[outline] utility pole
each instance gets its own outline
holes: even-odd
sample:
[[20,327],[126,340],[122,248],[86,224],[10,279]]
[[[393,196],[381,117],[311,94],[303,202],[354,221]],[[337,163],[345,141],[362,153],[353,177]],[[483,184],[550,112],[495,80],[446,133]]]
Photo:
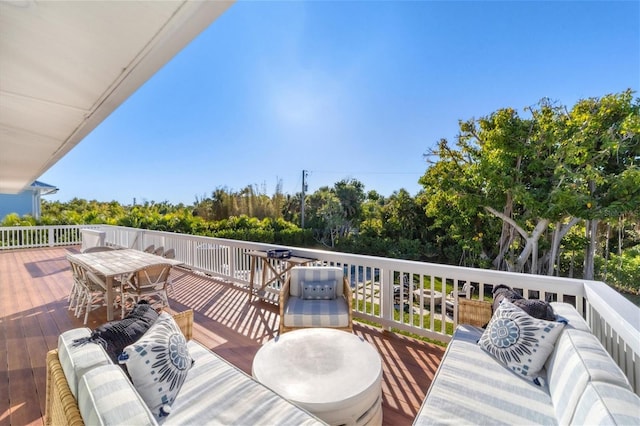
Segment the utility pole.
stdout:
[[302,172],[302,185],[301,206],[301,228],[304,229],[305,223],[305,194],[307,190],[307,183],[306,178],[307,180],[308,173],[305,169]]

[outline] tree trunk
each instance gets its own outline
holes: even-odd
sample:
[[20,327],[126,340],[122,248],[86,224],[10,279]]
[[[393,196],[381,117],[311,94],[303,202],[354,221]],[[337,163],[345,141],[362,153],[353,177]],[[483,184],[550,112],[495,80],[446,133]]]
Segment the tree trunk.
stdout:
[[561,258],[563,250],[561,249],[559,249],[557,253],[557,257],[556,264],[557,266],[555,276],[560,276],[560,272]]
[[532,259],[530,273],[537,274],[537,249],[539,238],[547,228],[550,221],[547,219],[540,219],[534,230],[530,236],[525,237],[526,241],[526,244],[518,257],[515,267],[515,272],[522,272],[530,256],[534,255]]
[[575,255],[575,252],[576,251],[572,250],[571,257],[569,273],[569,278],[573,278],[574,276]]
[[484,206],[485,210],[507,222],[526,240],[525,246],[518,257],[513,268],[514,272],[522,272],[535,247],[535,253],[536,259],[532,262],[531,273],[535,273],[536,271],[533,265],[537,265],[537,244],[540,237],[548,227],[550,221],[547,219],[540,219],[533,231],[530,235],[511,218],[506,216],[502,213],[488,206]]
[[586,250],[585,255],[584,265],[583,278],[589,280],[594,280],[594,262],[596,250],[597,238],[597,229],[599,221],[597,218],[592,220],[588,220],[586,225],[586,236],[589,240]]
[[551,251],[551,254],[548,260],[549,261],[547,273],[548,276],[553,276],[556,269],[555,265],[558,264],[559,266],[559,260],[555,259],[559,256],[559,250],[561,242],[564,237],[572,227],[576,225],[581,219],[574,217],[568,223],[563,225],[559,222],[557,222],[554,230]]
[[496,270],[502,270],[511,271],[511,264],[505,260],[505,254],[511,250],[511,246],[515,237],[515,229],[507,223],[503,221],[503,229],[499,244],[500,249],[498,254],[492,262]]
[[[513,241],[514,235],[514,229],[508,222],[503,220],[502,229],[499,244],[499,253],[496,257],[493,262],[494,267],[498,270],[504,270],[502,269],[511,270],[508,264],[507,268],[503,268],[504,256],[509,249]],[[511,192],[507,192],[507,197],[503,211],[503,215],[506,217],[511,217],[513,205]]]
[[622,256],[622,252],[624,233],[624,226],[623,217],[622,214],[619,218],[618,233],[618,248],[617,252],[618,256]]
[[[531,243],[531,266],[530,273],[533,274],[538,274],[538,241],[537,239],[533,240],[532,238]],[[529,241],[527,241],[528,245]]]

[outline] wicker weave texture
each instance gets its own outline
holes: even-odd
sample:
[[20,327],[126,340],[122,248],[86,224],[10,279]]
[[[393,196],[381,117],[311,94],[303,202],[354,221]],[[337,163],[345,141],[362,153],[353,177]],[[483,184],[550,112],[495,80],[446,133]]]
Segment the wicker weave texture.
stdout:
[[492,304],[487,301],[468,299],[460,298],[458,301],[458,324],[467,324],[479,327],[482,327],[488,323],[492,315]]
[[191,309],[175,314],[173,314],[173,318],[181,330],[187,341],[192,339],[193,331],[193,310]]
[[69,387],[58,357],[58,349],[47,352],[46,362],[47,366],[47,388],[45,414],[45,425],[68,425],[79,426],[84,424],[78,408],[77,403]]

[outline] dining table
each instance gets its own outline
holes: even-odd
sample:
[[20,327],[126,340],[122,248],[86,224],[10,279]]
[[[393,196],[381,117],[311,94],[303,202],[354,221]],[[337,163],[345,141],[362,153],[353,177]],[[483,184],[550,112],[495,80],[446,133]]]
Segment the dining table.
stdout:
[[107,321],[112,321],[114,316],[114,280],[119,277],[123,282],[132,273],[141,268],[152,265],[159,264],[168,264],[174,266],[182,264],[184,262],[174,259],[170,259],[149,253],[133,249],[115,249],[113,250],[75,254],[69,253],[66,257],[70,262],[74,262],[96,273],[105,277],[106,291]]

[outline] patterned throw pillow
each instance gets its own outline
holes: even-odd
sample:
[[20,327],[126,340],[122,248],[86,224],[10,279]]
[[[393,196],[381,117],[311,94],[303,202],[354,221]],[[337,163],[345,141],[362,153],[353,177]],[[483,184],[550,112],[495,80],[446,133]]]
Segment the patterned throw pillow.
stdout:
[[135,343],[125,348],[119,360],[126,365],[129,374],[136,389],[151,411],[158,420],[170,414],[170,408],[182,386],[193,363],[184,336],[172,317],[164,311],[158,319],[142,338]]
[[478,343],[481,347],[496,359],[518,374],[532,381],[537,385],[541,385],[540,373],[547,359],[553,350],[557,339],[565,324],[558,322],[553,322],[534,318],[507,300],[503,300],[492,317]]
[[300,281],[302,299],[309,300],[332,300],[336,298],[336,280],[326,280],[324,281]]

